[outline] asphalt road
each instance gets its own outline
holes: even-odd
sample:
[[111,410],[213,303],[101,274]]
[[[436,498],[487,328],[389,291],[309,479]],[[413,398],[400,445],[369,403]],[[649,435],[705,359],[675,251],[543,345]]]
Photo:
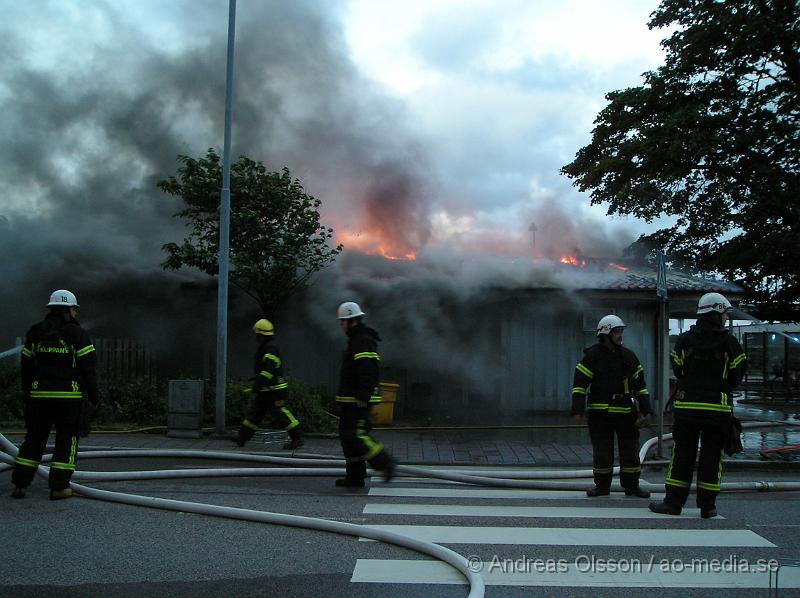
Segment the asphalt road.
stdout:
[[[487,596],[577,596],[640,596],[645,589],[632,586],[637,561],[644,569],[666,561],[673,570],[699,559],[756,563],[774,560],[782,565],[786,584],[795,577],[792,561],[800,560],[800,493],[728,494],[717,501],[722,519],[605,517],[603,508],[646,512],[647,500],[617,497],[590,500],[577,493],[561,497],[531,490],[496,497],[482,488],[420,480],[400,480],[388,486],[373,482],[373,493],[334,488],[332,478],[277,478],[271,477],[90,483],[93,487],[150,496],[322,518],[359,524],[399,526],[408,533],[451,532],[462,535],[442,543],[465,556],[473,556],[487,578]],[[0,563],[0,596],[259,596],[467,596],[467,585],[446,581],[459,576],[426,556],[398,547],[329,533],[125,505],[78,497],[64,501],[48,501],[46,482],[39,477],[23,501],[0,496],[0,540],[3,548]],[[707,587],[657,588],[660,596],[768,595],[768,573],[732,573],[725,583],[752,576],[765,584],[763,588]],[[220,462],[121,459],[84,461],[81,469],[128,470],[182,467],[220,467]],[[734,471],[724,481],[800,480],[800,472]],[[566,586],[568,573],[550,572],[550,584],[531,586],[537,568],[548,566],[570,568],[581,568],[580,586]],[[661,546],[658,533],[681,532],[674,546]],[[683,531],[700,535],[696,546],[681,540]],[[648,471],[644,477],[654,483],[663,479],[663,471]],[[11,489],[9,472],[0,473],[0,487]],[[726,532],[738,534],[736,542],[752,545],[727,545]],[[783,588],[779,596],[800,595],[800,590]],[[616,562],[615,581],[609,585],[608,569]],[[532,514],[513,510],[520,507],[545,509]],[[525,540],[526,533],[540,533],[539,541]],[[449,496],[425,496],[431,491],[453,493]],[[397,496],[374,495],[388,490]],[[516,571],[502,571],[503,562]],[[404,575],[403,565],[413,565]],[[581,540],[587,532],[593,539]]]

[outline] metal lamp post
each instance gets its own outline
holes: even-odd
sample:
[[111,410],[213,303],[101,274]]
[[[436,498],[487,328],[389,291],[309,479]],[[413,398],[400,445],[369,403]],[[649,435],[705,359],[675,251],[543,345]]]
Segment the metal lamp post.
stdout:
[[230,165],[232,110],[232,94],[235,26],[236,0],[229,0],[229,18],[227,54],[225,122],[224,127],[223,172],[220,208],[218,274],[217,346],[216,359],[216,413],[215,420],[217,434],[225,434],[225,427],[226,376],[227,366],[227,321],[228,299],[229,255],[230,204]]

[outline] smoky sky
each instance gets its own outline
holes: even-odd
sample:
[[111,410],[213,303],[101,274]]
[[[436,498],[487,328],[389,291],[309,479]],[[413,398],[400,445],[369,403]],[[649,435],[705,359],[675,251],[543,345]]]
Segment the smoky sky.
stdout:
[[[1,275],[13,309],[2,322],[3,343],[24,332],[24,324],[37,317],[51,289],[73,288],[85,304],[99,309],[95,296],[124,296],[124,303],[166,304],[188,278],[202,282],[203,275],[168,276],[160,270],[161,244],[182,239],[184,225],[171,217],[179,205],[156,189],[155,182],[175,172],[177,154],[197,155],[221,145],[227,29],[227,2],[184,2],[168,8],[176,26],[167,32],[185,40],[176,47],[148,29],[146,22],[126,17],[120,4],[98,2],[77,11],[78,5],[58,2],[32,4],[16,11],[3,26],[4,59],[0,65],[3,143],[0,169],[4,199],[0,212]],[[239,2],[236,42],[234,155],[246,154],[277,170],[286,164],[332,215],[348,211],[345,221],[403,219],[403,226],[389,230],[390,234],[424,238],[425,192],[421,151],[403,129],[403,107],[385,100],[360,77],[348,59],[339,21],[324,5],[314,2]],[[106,32],[86,47],[80,42],[83,28]],[[54,34],[49,40],[24,32],[37,23]],[[55,53],[36,44],[61,45]],[[388,192],[391,200],[378,206]]]
[[[172,347],[214,337],[215,282],[200,272],[163,272],[161,245],[182,240],[186,224],[172,217],[180,205],[157,189],[156,182],[176,172],[178,153],[196,157],[222,145],[228,2],[207,0],[139,5],[132,17],[125,2],[34,2],[9,10],[0,28],[0,130],[5,143],[0,146],[0,280],[9,308],[0,322],[0,350],[6,349],[41,315],[49,293],[56,288],[73,289],[82,305],[82,318],[97,336],[143,338]],[[336,229],[369,229],[394,248],[421,253],[419,262],[397,263],[344,254],[305,296],[312,322],[329,329],[328,315],[338,302],[355,298],[384,306],[392,302],[409,306],[424,300],[426,318],[415,318],[413,310],[381,308],[382,320],[402,343],[390,350],[435,358],[435,347],[446,345],[461,334],[448,319],[457,310],[476,315],[476,299],[485,289],[567,284],[546,267],[531,265],[524,257],[557,257],[562,252],[614,255],[633,239],[629,232],[575,214],[550,191],[508,212],[515,232],[490,222],[480,233],[449,234],[443,242],[434,222],[436,213],[447,212],[454,220],[481,217],[473,198],[482,197],[494,207],[519,203],[529,184],[518,173],[537,152],[535,136],[521,140],[534,150],[519,157],[512,146],[501,148],[515,168],[496,172],[470,158],[445,173],[436,153],[448,150],[410,118],[407,108],[360,74],[350,59],[343,32],[341,3],[270,1],[238,2],[235,63],[233,153],[262,161],[273,171],[286,166],[322,204],[323,223]],[[233,293],[231,327],[242,327],[259,315],[257,307]],[[408,350],[417,340],[432,339],[425,351]],[[530,221],[538,225],[535,239],[527,232]],[[467,173],[478,170],[487,174],[479,180]]]

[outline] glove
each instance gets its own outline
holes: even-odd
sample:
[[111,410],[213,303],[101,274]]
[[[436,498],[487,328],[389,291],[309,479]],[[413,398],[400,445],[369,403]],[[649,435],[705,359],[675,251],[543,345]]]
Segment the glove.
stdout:
[[635,421],[635,427],[640,428],[650,425],[650,414],[640,414]]
[[82,407],[79,425],[79,437],[85,437],[89,435],[91,431],[91,424],[95,411],[96,407],[94,403],[88,401],[84,401]]
[[725,431],[723,449],[726,455],[730,456],[743,451],[743,446],[741,440],[742,426],[740,421],[735,416],[731,416],[730,421]]

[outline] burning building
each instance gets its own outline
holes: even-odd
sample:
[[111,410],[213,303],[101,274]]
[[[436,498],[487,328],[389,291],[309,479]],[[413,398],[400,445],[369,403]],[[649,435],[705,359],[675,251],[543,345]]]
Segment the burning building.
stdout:
[[[357,300],[367,314],[367,323],[377,329],[384,339],[379,348],[385,378],[401,384],[396,413],[464,423],[517,423],[533,412],[555,412],[569,410],[574,366],[585,348],[594,343],[596,323],[604,314],[615,313],[627,323],[625,343],[641,357],[649,388],[654,389],[658,306],[655,269],[645,264],[574,256],[559,260],[442,255],[425,251],[413,261],[384,259],[377,255],[351,254],[319,279],[286,323],[292,334],[283,340],[291,374],[311,384],[326,386],[333,394],[338,376],[339,355],[344,343],[334,315],[338,301]],[[735,301],[744,289],[727,281],[702,279],[676,271],[668,271],[669,312],[679,318],[692,313],[700,295],[712,291],[722,292]]]

